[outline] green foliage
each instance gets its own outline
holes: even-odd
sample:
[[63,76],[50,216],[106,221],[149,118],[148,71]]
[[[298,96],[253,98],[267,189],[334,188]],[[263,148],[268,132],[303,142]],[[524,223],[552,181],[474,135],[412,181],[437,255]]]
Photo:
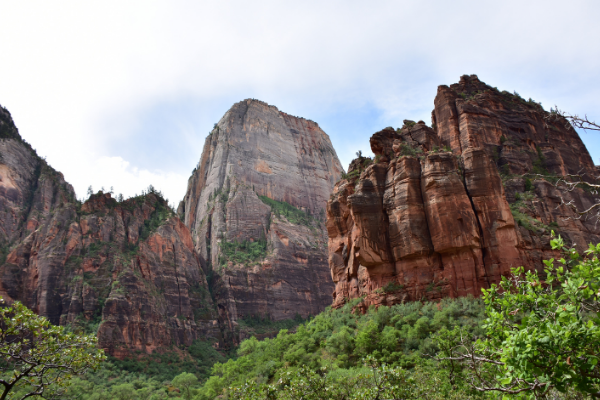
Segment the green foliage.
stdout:
[[5,243],[2,243],[0,246],[0,265],[3,265],[6,261],[7,256],[10,250],[9,246]]
[[411,156],[415,157],[421,155],[423,152],[421,148],[419,147],[413,147],[407,143],[402,143],[401,142],[400,147],[399,157],[406,156]]
[[162,382],[173,379],[178,374],[185,371],[194,373],[201,379],[206,379],[210,373],[212,365],[216,362],[223,362],[227,359],[221,354],[208,342],[197,340],[187,349],[187,354],[179,354],[175,352],[155,353],[147,355],[140,355],[120,360],[109,356],[110,363],[117,370],[126,371],[133,374],[138,374],[155,379]]
[[0,365],[0,382],[1,398],[23,398],[36,395],[56,396],[69,385],[73,376],[83,374],[90,369],[96,368],[105,358],[103,351],[97,348],[97,340],[94,335],[80,336],[68,331],[63,327],[51,325],[47,319],[33,313],[18,301],[9,306],[5,304],[0,309],[0,354],[2,358]]
[[243,264],[249,266],[265,259],[267,255],[267,243],[266,239],[262,238],[260,240],[252,242],[246,240],[242,242],[227,242],[224,238],[221,242],[221,253],[219,256],[219,265],[223,267],[227,265],[228,261],[231,261],[236,264]]
[[112,386],[110,393],[112,398],[119,400],[130,400],[138,397],[135,388],[132,384],[125,383],[123,384]]
[[192,390],[198,383],[198,378],[193,374],[184,372],[173,378],[172,385],[178,388],[183,395],[184,400],[191,400],[193,394]]
[[404,288],[404,285],[398,284],[397,282],[391,281],[393,282],[390,282],[383,287],[383,291],[389,293],[401,290]]
[[526,192],[532,191],[534,188],[534,186],[530,178],[525,177],[524,180],[524,188]]
[[524,227],[535,234],[549,234],[551,230],[551,227],[545,224],[528,214],[526,211],[532,207],[530,201],[535,198],[535,194],[532,192],[519,193],[518,191],[515,195],[516,202],[510,205],[510,209],[516,224]]
[[[351,166],[354,165],[354,169],[348,173],[342,172],[342,179],[346,179],[352,181],[356,181],[363,171],[370,165],[375,161],[369,157],[363,157],[361,151],[356,153],[358,159],[352,160]],[[380,161],[379,160],[376,156],[376,161]]]
[[412,368],[422,363],[421,355],[436,352],[430,338],[432,334],[443,328],[458,325],[475,335],[482,335],[483,331],[477,326],[483,318],[483,302],[469,297],[455,300],[443,300],[439,304],[418,302],[401,304],[390,307],[382,306],[363,315],[351,311],[357,302],[352,302],[337,310],[329,309],[297,328],[295,334],[283,329],[275,338],[259,341],[254,337],[241,343],[236,360],[215,364],[211,376],[200,391],[204,398],[213,398],[230,386],[241,386],[249,379],[258,384],[274,382],[288,372],[294,374],[303,366],[315,372],[324,366],[334,371],[363,369],[363,358],[369,356],[379,363],[385,363],[391,368]]
[[291,223],[297,225],[302,225],[310,227],[318,225],[318,221],[314,217],[286,202],[274,200],[266,196],[258,196],[262,201],[271,208],[272,215],[283,216]]
[[546,166],[546,160],[540,148],[536,146],[537,153],[537,157],[533,160],[533,168],[532,170],[534,174],[548,175],[549,173]]
[[459,91],[458,95],[467,101],[475,100],[475,97],[479,94],[483,93],[485,91],[478,90],[470,93],[460,92]]
[[101,312],[105,299],[102,299],[102,304],[99,308],[96,313],[93,317],[89,319],[85,318],[83,314],[80,314],[72,323],[65,326],[68,331],[73,332],[79,334],[96,335],[100,324],[102,319]]
[[276,320],[278,321],[273,320],[268,316],[263,317],[257,316],[246,316],[238,320],[238,323],[241,328],[249,332],[257,334],[273,333],[275,334],[283,329],[292,329],[305,321],[300,314],[296,314],[296,316],[292,319]]
[[600,262],[598,258],[600,245],[590,245],[583,258],[573,249],[567,249],[560,237],[551,241],[552,249],[562,250],[563,258],[546,260],[544,273],[541,277],[537,271],[524,271],[523,267],[513,269],[510,278],[503,277],[501,283],[485,290],[483,296],[486,306],[486,319],[483,325],[488,337],[484,340],[477,340],[459,328],[441,333],[436,341],[441,349],[442,358],[454,369],[459,361],[467,380],[472,380],[480,389],[515,395],[520,398],[540,398],[547,395],[552,387],[563,393],[571,390],[598,397],[600,390],[600,367],[598,363],[600,356]]
[[365,169],[370,165],[373,164],[373,159],[369,157],[364,157],[362,158],[361,167],[361,171]]
[[286,369],[278,380],[272,384],[258,384],[254,381],[248,380],[242,385],[228,388],[228,399],[260,400],[267,399],[296,400],[341,400],[394,399],[463,400],[483,397],[463,385],[450,385],[447,373],[434,368],[427,364],[418,367],[411,371],[398,367],[392,367],[384,363],[380,363],[372,357],[368,357],[363,361],[363,366],[352,369],[334,369],[326,367],[315,369],[303,367],[293,371]]
[[98,242],[92,242],[88,247],[87,257],[96,257],[104,247],[105,243],[100,241]]
[[145,240],[160,226],[170,217],[174,214],[172,211],[166,204],[159,200],[154,205],[155,209],[151,215],[150,218],[145,220],[144,223],[140,228],[140,240]]
[[0,139],[14,139],[22,141],[21,137],[13,121],[9,111],[5,107],[0,106]]
[[345,179],[352,180],[359,177],[361,173],[361,170],[357,169],[356,169],[348,173],[342,172],[342,179]]
[[207,378],[214,363],[226,361],[225,357],[212,347],[211,343],[197,340],[187,349],[189,356],[185,357],[175,352],[169,352],[164,354],[140,355],[136,358],[130,358],[123,360],[112,358],[108,361],[101,364],[100,368],[93,373],[88,373],[85,377],[75,380],[67,392],[62,398],[84,400],[112,399],[118,396],[130,396],[123,398],[132,399],[164,399],[173,397],[182,398],[193,398],[196,394],[199,383]]

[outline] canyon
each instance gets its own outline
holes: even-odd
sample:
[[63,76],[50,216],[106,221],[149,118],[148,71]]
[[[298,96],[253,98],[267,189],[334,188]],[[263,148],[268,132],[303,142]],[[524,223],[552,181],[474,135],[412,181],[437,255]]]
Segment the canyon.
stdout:
[[439,86],[435,100],[431,128],[422,121],[405,120],[402,128],[386,128],[370,137],[370,147],[376,158],[359,157],[352,161],[347,174],[336,186],[327,205],[327,226],[329,238],[329,264],[335,285],[333,307],[340,307],[350,299],[364,297],[360,307],[390,305],[406,301],[476,295],[518,266],[543,271],[542,260],[556,256],[548,244],[553,230],[581,250],[600,240],[600,230],[593,219],[581,219],[567,203],[573,202],[581,211],[600,201],[597,195],[580,187],[568,192],[554,186],[557,177],[570,174],[582,176],[584,180],[595,181],[596,169],[589,154],[575,130],[563,119],[551,117],[537,102],[524,100],[514,93],[502,92],[482,82],[474,75],[464,75],[457,84]]
[[117,358],[172,350],[182,354],[198,339],[226,352],[250,336],[267,337],[277,332],[255,332],[248,321],[302,321],[332,305],[337,308],[355,298],[362,298],[359,308],[449,297],[476,295],[518,266],[542,270],[542,260],[556,255],[548,244],[553,230],[581,250],[587,243],[600,241],[600,230],[593,220],[579,219],[567,202],[584,209],[600,201],[595,193],[581,189],[565,192],[555,187],[556,178],[575,173],[595,181],[596,168],[576,131],[561,118],[551,119],[539,104],[485,84],[474,75],[464,75],[457,84],[437,88],[431,126],[405,119],[402,128],[386,128],[370,136],[371,159],[359,153],[345,173],[327,134],[314,121],[289,115],[262,101],[249,99],[234,104],[219,120],[205,140],[199,162],[191,174],[183,200],[174,211],[155,188],[149,187],[142,195],[119,201],[103,190],[90,195],[84,203],[77,200],[72,186],[38,154],[20,135],[8,110],[0,107],[0,295],[9,302],[19,301],[54,323],[97,334],[100,346]]
[[180,215],[170,208],[160,192],[151,187],[141,195],[121,201],[102,191],[92,194],[83,204],[77,200],[72,186],[22,139],[7,109],[0,109],[0,295],[9,302],[17,300],[52,322],[88,332],[97,332],[100,346],[117,358],[176,348],[184,350],[196,340],[208,341],[216,348],[233,346],[254,332],[238,323],[245,318],[274,321],[285,319],[300,321],[323,310],[330,304],[333,287],[327,262],[327,240],[324,218],[326,200],[343,170],[328,137],[314,122],[288,115],[260,101],[248,100],[232,106],[207,138],[198,169],[192,174],[186,196],[180,207]]

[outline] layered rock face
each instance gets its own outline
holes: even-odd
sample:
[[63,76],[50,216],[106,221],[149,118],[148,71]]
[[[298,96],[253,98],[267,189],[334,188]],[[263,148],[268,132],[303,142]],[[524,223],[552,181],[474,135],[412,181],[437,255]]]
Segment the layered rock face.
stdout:
[[10,302],[18,300],[55,324],[67,324],[98,334],[100,345],[114,356],[125,357],[135,349],[147,353],[176,346],[184,348],[197,339],[208,340],[216,345],[232,345],[249,332],[237,330],[237,320],[246,316],[280,320],[317,313],[330,303],[333,286],[328,269],[324,218],[326,201],[342,169],[328,137],[314,122],[290,116],[262,102],[249,100],[237,104],[223,117],[207,140],[199,166],[191,178],[187,194],[180,206],[181,220],[170,209],[160,194],[150,188],[147,193],[124,201],[116,201],[110,194],[99,192],[82,204],[76,200],[73,188],[21,138],[7,110],[0,108],[0,295]]
[[552,183],[552,176],[581,173],[591,180],[595,171],[591,158],[576,132],[564,121],[548,121],[544,110],[536,102],[522,100],[518,95],[498,91],[472,75],[462,77],[457,85],[439,87],[432,116],[432,129],[421,122],[406,121],[401,129],[388,128],[373,135],[370,142],[376,160],[361,157],[352,162],[347,177],[337,183],[327,207],[327,228],[329,236],[329,264],[335,285],[334,306],[340,306],[349,298],[365,297],[364,305],[392,304],[407,300],[432,299],[448,296],[479,295],[481,289],[499,281],[513,267],[542,268],[542,260],[553,255],[549,245],[550,230],[554,229],[573,244],[581,247],[600,240],[600,231],[592,221],[578,220],[576,214],[561,202],[573,200],[582,210],[599,201],[592,194],[578,189],[569,193],[561,192]]
[[121,202],[112,199],[110,193],[93,195],[82,205],[76,201],[72,187],[22,140],[7,111],[0,108],[0,232],[3,255],[0,267],[0,296],[9,301],[19,300],[37,313],[47,317],[53,324],[98,325],[99,344],[115,356],[125,356],[132,350],[150,351],[174,345],[190,345],[194,339],[211,337],[221,339],[215,308],[188,229],[170,210],[159,194],[152,192]]
[[[318,313],[331,303],[332,283],[327,262],[327,240],[324,221],[326,203],[335,183],[343,171],[329,138],[315,122],[291,116],[258,100],[246,100],[234,105],[221,119],[207,138],[200,161],[189,180],[187,192],[178,210],[192,234],[196,250],[205,269],[214,274],[214,282],[220,315],[234,331],[237,319],[253,316],[268,317],[277,320]],[[258,249],[254,254],[246,248],[236,255],[240,245],[250,243]]]

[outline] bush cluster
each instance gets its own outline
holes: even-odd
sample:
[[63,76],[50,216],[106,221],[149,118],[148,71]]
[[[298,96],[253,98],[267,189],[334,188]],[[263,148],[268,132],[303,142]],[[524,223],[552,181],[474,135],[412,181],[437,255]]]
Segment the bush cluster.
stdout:
[[484,307],[480,300],[468,298],[445,300],[437,304],[415,302],[369,310],[367,314],[358,314],[352,311],[357,301],[352,302],[337,310],[328,309],[297,329],[295,334],[283,329],[276,338],[259,341],[254,337],[241,343],[237,359],[215,364],[212,375],[200,390],[199,399],[212,399],[226,391],[229,386],[241,386],[248,380],[261,384],[276,381],[288,372],[294,374],[304,367],[314,371],[325,367],[337,374],[355,375],[364,369],[363,358],[371,356],[376,363],[385,363],[391,367],[412,368],[423,364],[423,356],[436,351],[430,337],[441,329],[459,325],[475,335],[483,335],[479,325],[483,318]]
[[291,223],[297,225],[302,225],[310,227],[318,225],[318,220],[308,213],[303,211],[284,201],[280,201],[274,200],[266,196],[258,196],[262,201],[271,208],[271,213],[277,216],[283,216]]
[[224,239],[221,242],[221,253],[219,256],[219,265],[223,267],[227,265],[230,260],[235,264],[252,265],[266,258],[267,254],[267,243],[266,239],[262,238],[260,240],[252,242],[247,240],[240,242],[235,241],[229,242]]
[[226,357],[217,351],[209,342],[197,340],[187,349],[188,355],[183,356],[174,351],[160,354],[143,355],[138,354],[137,358],[129,358],[122,360],[112,357],[96,371],[75,379],[63,398],[67,399],[90,400],[100,400],[119,399],[136,400],[176,398],[191,399],[197,394],[199,383],[206,380],[210,374],[213,364],[226,361]]

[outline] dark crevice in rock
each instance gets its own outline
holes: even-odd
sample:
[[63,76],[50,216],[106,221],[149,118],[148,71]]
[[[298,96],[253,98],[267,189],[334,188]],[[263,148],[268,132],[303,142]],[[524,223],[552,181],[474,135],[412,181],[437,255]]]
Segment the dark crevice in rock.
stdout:
[[[30,214],[34,204],[35,196],[39,186],[39,180],[41,176],[42,164],[39,160],[35,168],[34,173],[32,180],[32,184],[29,191],[28,196],[25,200],[24,208],[22,215],[22,219],[19,226],[19,229],[22,229]],[[21,234],[20,239],[23,239],[27,233],[25,230],[21,230]]]
[[[468,186],[466,183],[466,173],[463,160],[462,161],[462,155],[459,160],[460,165],[459,169],[461,177],[461,182],[462,182],[467,196],[471,205],[472,210],[476,220],[479,233],[480,237],[480,246],[482,253],[482,259],[484,270],[486,266],[485,264],[486,258],[486,250],[484,238],[484,230],[481,222],[480,217],[477,211],[471,195],[469,191]],[[475,275],[478,282],[481,277],[478,276],[478,271],[475,267]],[[489,286],[489,279],[486,273],[485,279]],[[477,262],[476,257],[474,256],[475,264],[476,266]]]
[[174,270],[174,273],[176,281],[178,294],[178,316],[181,316],[182,314],[181,302],[182,298],[180,285],[179,280],[179,275],[177,269],[177,263],[176,250],[174,244],[172,247],[174,262],[173,266]]

